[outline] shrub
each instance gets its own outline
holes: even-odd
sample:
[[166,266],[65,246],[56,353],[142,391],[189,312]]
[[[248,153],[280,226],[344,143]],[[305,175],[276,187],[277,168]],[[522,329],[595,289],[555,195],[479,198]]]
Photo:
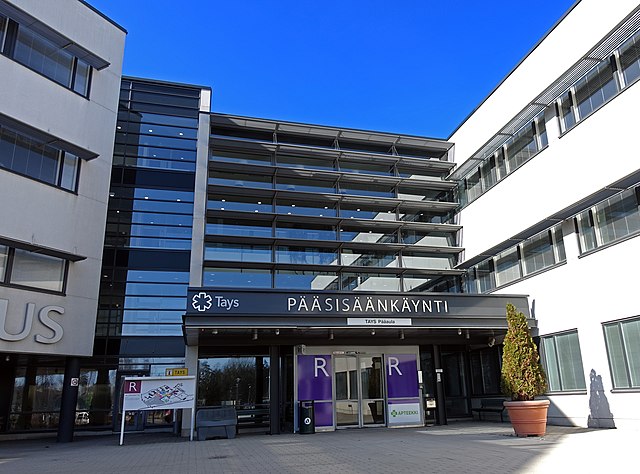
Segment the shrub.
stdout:
[[545,393],[547,386],[545,373],[540,363],[540,359],[537,348],[531,336],[525,315],[517,310],[511,303],[506,305],[506,315],[508,326],[508,330],[504,340],[501,380],[501,387],[503,394],[515,401],[533,400],[537,396]]

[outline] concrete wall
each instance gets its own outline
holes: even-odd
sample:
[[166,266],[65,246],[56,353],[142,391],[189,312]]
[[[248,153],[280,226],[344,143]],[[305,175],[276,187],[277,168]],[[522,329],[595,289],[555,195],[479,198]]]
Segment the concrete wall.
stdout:
[[106,69],[93,71],[89,100],[71,91],[6,57],[0,55],[0,73],[7,87],[0,88],[0,113],[97,154],[97,158],[81,163],[78,191],[76,195],[0,169],[0,236],[7,238],[84,256],[85,260],[70,264],[66,296],[59,296],[23,290],[0,288],[0,299],[10,300],[6,326],[18,324],[24,319],[26,303],[33,302],[36,306],[57,305],[65,308],[64,316],[54,316],[64,328],[64,337],[56,344],[37,344],[32,337],[39,331],[52,334],[36,320],[32,336],[21,342],[0,342],[0,351],[90,355],[92,350],[107,204],[125,33],[83,4],[75,0],[58,0],[54,9],[49,3],[36,0],[20,0],[12,3],[39,20],[93,53],[110,62]]

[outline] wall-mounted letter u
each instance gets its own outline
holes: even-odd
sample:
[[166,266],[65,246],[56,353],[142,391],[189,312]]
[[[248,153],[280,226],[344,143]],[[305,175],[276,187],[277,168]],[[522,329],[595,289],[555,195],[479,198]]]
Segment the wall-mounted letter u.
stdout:
[[35,303],[28,303],[27,305],[23,328],[18,334],[9,334],[6,329],[6,324],[8,309],[8,300],[0,299],[0,339],[7,341],[19,341],[25,339],[31,331],[32,327],[35,310]]

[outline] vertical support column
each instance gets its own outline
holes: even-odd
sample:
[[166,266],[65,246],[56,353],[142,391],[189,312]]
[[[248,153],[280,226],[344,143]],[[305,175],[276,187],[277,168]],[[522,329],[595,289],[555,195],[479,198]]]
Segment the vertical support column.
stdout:
[[[196,392],[197,394],[198,375],[199,377],[198,368],[198,346],[185,346],[185,366],[188,370],[189,375],[196,375]],[[191,420],[191,409],[181,410],[182,414],[181,427],[181,436],[186,437],[190,436]]]
[[434,367],[436,374],[436,425],[446,425],[447,423],[445,405],[445,398],[443,382],[443,377],[441,359],[440,349],[439,345],[435,344],[433,345]]
[[65,366],[64,381],[57,438],[57,442],[62,443],[67,443],[73,441],[73,437],[74,431],[79,384],[80,368],[80,359],[77,357],[67,357]]
[[2,354],[0,361],[0,432],[4,432],[7,431],[9,424],[9,416],[11,405],[11,401],[15,380],[15,356]]
[[270,402],[270,429],[269,434],[280,434],[280,352],[280,346],[272,345],[269,348],[270,363],[269,364],[269,375],[270,382],[269,386]]

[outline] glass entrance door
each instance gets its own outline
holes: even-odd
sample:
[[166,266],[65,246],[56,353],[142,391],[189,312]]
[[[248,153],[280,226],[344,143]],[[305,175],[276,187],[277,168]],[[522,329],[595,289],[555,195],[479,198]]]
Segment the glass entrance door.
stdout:
[[336,425],[339,427],[360,426],[359,403],[359,391],[357,371],[357,358],[354,356],[336,356],[335,361],[336,412]]
[[382,355],[355,355],[351,356],[335,356],[336,417],[336,427],[357,427],[381,425],[385,425],[385,413],[383,375],[383,360]]
[[360,400],[362,419],[362,425],[385,425],[385,418],[383,380],[383,363],[381,355],[367,356],[359,356],[359,368],[362,396]]

